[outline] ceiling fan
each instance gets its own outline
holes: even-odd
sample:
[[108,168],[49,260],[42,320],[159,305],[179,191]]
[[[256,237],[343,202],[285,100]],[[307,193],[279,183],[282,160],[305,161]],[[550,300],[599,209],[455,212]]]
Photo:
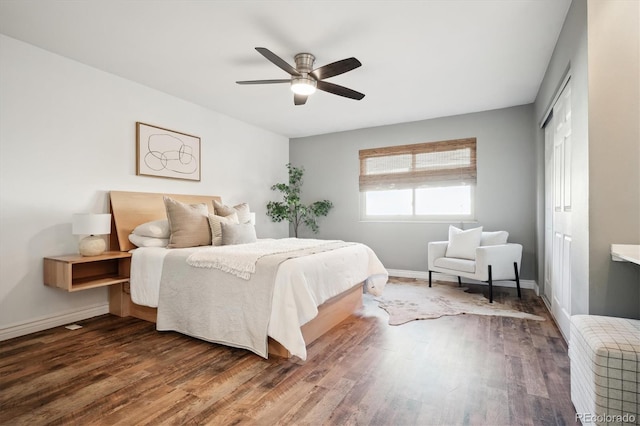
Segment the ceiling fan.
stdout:
[[294,105],[304,105],[309,95],[313,94],[316,89],[352,99],[361,100],[365,95],[349,88],[324,81],[328,78],[345,73],[361,66],[360,61],[353,57],[334,62],[315,69],[312,68],[315,58],[311,53],[298,53],[294,58],[296,64],[295,68],[268,49],[256,46],[256,50],[272,63],[291,75],[288,79],[237,81],[236,84],[266,84],[289,83],[294,94]]

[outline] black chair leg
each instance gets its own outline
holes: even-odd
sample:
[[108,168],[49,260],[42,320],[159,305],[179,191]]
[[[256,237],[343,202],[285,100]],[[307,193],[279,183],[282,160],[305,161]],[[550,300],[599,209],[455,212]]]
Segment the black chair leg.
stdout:
[[431,289],[432,285],[432,272],[433,271],[429,270],[429,286]]
[[462,286],[461,278],[462,277],[458,276],[458,280],[459,286]]
[[488,275],[489,293],[490,303],[493,303],[493,296],[492,277],[492,267],[490,264],[488,267]]
[[514,262],[514,266],[515,276],[516,280],[518,297],[521,298],[521,290],[519,277],[518,268],[517,262]]

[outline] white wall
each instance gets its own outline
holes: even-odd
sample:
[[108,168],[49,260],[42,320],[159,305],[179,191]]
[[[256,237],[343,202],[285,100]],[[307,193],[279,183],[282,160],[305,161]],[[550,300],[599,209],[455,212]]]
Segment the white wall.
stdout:
[[334,202],[334,209],[320,221],[320,238],[335,238],[365,243],[373,249],[387,268],[394,269],[427,272],[427,242],[447,239],[449,223],[388,222],[364,222],[359,220],[359,160],[358,153],[359,149],[473,137],[477,137],[477,152],[478,172],[476,194],[476,210],[477,224],[465,224],[466,227],[484,226],[486,230],[507,230],[510,234],[510,241],[524,244],[522,279],[535,279],[535,148],[533,134],[533,105],[515,107],[463,115],[294,139],[290,143],[290,158],[293,165],[306,167],[305,182],[303,186],[303,201],[310,202],[325,198]]
[[[273,196],[269,188],[271,184],[287,179],[285,165],[288,161],[288,139],[135,83],[64,58],[0,34],[0,337],[5,330],[84,312],[88,315],[107,304],[107,288],[69,293],[44,286],[42,280],[42,257],[77,252],[77,239],[71,233],[71,215],[77,212],[108,212],[108,191],[113,190],[221,195],[227,203],[248,202],[257,215],[257,228],[259,237],[282,237],[289,233],[285,224],[273,224],[266,216],[266,204]],[[202,180],[198,182],[135,176],[135,121],[150,123],[201,137],[202,155]]]

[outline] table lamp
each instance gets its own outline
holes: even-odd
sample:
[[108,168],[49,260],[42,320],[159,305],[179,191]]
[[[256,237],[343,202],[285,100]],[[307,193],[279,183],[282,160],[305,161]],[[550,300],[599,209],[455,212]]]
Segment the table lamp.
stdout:
[[99,235],[105,235],[110,234],[111,226],[111,214],[74,214],[72,224],[72,233],[75,235],[89,235],[79,241],[79,253],[83,256],[96,256],[102,254],[106,248],[106,244],[104,239]]

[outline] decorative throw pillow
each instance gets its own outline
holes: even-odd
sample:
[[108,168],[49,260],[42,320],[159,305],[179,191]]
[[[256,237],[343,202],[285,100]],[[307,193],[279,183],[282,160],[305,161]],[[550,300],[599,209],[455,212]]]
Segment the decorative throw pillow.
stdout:
[[214,210],[216,215],[224,217],[236,213],[240,224],[250,223],[251,219],[250,210],[248,203],[242,203],[232,207],[223,204],[216,200],[213,200]]
[[506,231],[496,231],[494,232],[482,232],[480,242],[480,246],[488,246],[506,244],[508,239],[509,233]]
[[208,209],[206,204],[186,204],[165,196],[164,201],[169,225],[171,233],[168,248],[180,248],[211,245],[211,233],[207,218],[208,216]]
[[167,219],[160,220],[143,223],[138,226],[131,232],[136,235],[145,237],[162,238],[167,239],[170,237],[170,233],[169,224]]
[[482,227],[475,228],[467,230],[462,230],[453,226],[449,226],[449,241],[445,256],[448,257],[475,260],[476,254],[476,248],[480,245],[480,241],[482,233]]
[[169,243],[169,238],[159,238],[149,237],[133,234],[128,235],[129,241],[138,247],[166,247]]
[[212,237],[212,246],[218,246],[222,245],[222,230],[221,223],[235,224],[239,224],[238,218],[236,212],[224,217],[211,214],[208,215],[208,219]]
[[255,227],[250,224],[232,224],[221,222],[222,234],[222,245],[230,245],[251,243],[257,241]]

